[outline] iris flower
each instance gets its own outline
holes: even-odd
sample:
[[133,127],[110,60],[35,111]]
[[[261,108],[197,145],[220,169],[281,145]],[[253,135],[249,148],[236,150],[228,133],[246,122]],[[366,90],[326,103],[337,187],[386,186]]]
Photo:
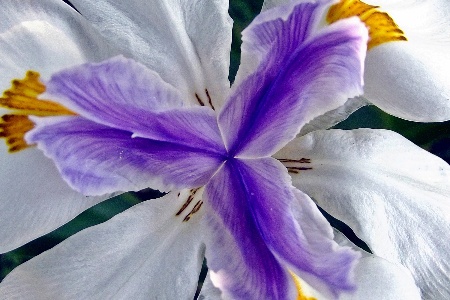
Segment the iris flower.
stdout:
[[[5,192],[1,202],[1,251],[8,251],[54,229],[114,193],[151,187],[170,192],[164,197],[139,204],[103,224],[82,231],[61,244],[15,269],[0,285],[0,292],[8,298],[155,298],[192,299],[204,256],[210,270],[203,296],[251,299],[284,299],[320,295],[327,298],[364,297],[372,295],[399,297],[405,292],[417,297],[416,283],[425,297],[446,299],[449,249],[444,237],[448,235],[448,165],[394,133],[379,130],[319,131],[296,137],[305,124],[339,108],[351,98],[361,94],[367,30],[357,18],[343,19],[325,27],[320,24],[332,5],[326,1],[295,1],[260,14],[243,34],[243,56],[238,76],[231,90],[227,79],[231,26],[225,1],[129,1],[72,1],[82,16],[57,1],[4,1],[0,50],[6,57],[1,63],[1,84],[6,90],[1,104],[13,110],[3,117],[3,131],[14,154],[2,156],[1,184]],[[380,258],[366,255],[356,267],[358,253],[340,244],[349,243],[332,229],[305,192],[334,216],[347,222]],[[6,84],[13,78],[19,78],[27,70],[31,70],[24,79],[15,81],[9,90]]]
[[[448,1],[440,0],[419,1],[415,0],[369,0],[365,1],[353,0],[341,0],[327,13],[326,22],[333,22],[341,18],[352,16],[358,16],[368,26],[371,38],[369,42],[364,75],[365,82],[363,98],[352,99],[340,111],[344,118],[350,113],[369,102],[377,106],[392,115],[409,120],[423,122],[438,122],[450,119],[450,81],[446,72],[450,67],[450,58],[448,54],[450,46],[450,5]],[[265,0],[263,10],[288,2],[288,0]]]

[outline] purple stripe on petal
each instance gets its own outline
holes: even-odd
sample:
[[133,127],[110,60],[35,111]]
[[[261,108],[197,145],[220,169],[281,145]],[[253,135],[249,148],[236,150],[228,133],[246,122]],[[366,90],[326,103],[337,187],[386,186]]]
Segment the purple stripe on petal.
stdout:
[[[207,206],[207,227],[210,231],[206,257],[211,273],[211,278],[216,286],[220,288],[224,297],[232,299],[293,299],[295,295],[295,290],[292,279],[285,268],[280,264],[263,239],[248,202],[251,196],[243,185],[248,182],[240,178],[240,163],[235,160],[231,160],[226,163],[207,185],[204,192],[205,202]],[[253,197],[259,196],[259,190],[253,190]],[[247,178],[251,180],[256,178]]]
[[319,32],[314,27],[324,7],[316,3],[302,3],[291,7],[292,13],[287,16],[286,7],[267,11],[252,25],[244,33],[244,49],[248,58],[252,54],[260,59],[260,63],[254,72],[238,84],[219,116],[219,122],[227,147],[232,155],[243,157],[259,157],[271,155],[297,134],[303,125],[315,117],[340,106],[349,98],[362,93],[362,76],[368,31],[358,19],[345,20],[327,27]]
[[[136,137],[132,138],[132,133],[98,124],[81,117],[53,117],[51,118],[32,118],[38,126],[27,134],[26,138],[28,142],[37,144],[40,149],[55,162],[64,179],[76,190],[86,195],[99,195],[110,192],[136,190],[149,187],[165,190],[175,188],[191,188],[205,185],[223,161],[221,155],[202,149],[201,144],[192,144],[191,146]],[[189,129],[179,127],[180,136]]]
[[[358,255],[347,248],[340,248],[333,240],[332,229],[309,197],[294,189],[290,182],[290,178],[282,164],[271,158],[262,159],[239,159],[229,160],[207,185],[205,192],[208,204],[215,213],[210,213],[209,221],[213,226],[212,245],[207,252],[208,265],[214,273],[212,277],[215,284],[232,297],[243,298],[250,295],[249,299],[285,299],[291,291],[292,281],[285,272],[289,270],[294,271],[310,284],[325,294],[333,297],[344,291],[353,289],[351,279],[352,271]],[[223,252],[228,252],[227,256],[222,256]]]
[[[47,98],[55,100],[84,117],[97,123],[118,129],[131,132],[139,136],[161,141],[174,142],[181,144],[200,144],[212,150],[216,149],[223,150],[223,143],[218,130],[215,113],[212,109],[205,107],[184,107],[180,93],[173,87],[161,79],[159,75],[133,60],[118,56],[100,63],[89,63],[65,70],[53,75],[47,86]],[[182,135],[179,134],[179,128],[191,128]]]

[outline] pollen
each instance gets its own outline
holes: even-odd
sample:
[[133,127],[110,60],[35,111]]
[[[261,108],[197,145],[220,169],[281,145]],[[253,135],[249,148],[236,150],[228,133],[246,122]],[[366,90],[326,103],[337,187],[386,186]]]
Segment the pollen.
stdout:
[[11,110],[11,113],[3,115],[0,120],[0,138],[4,138],[8,147],[10,153],[16,152],[30,147],[24,139],[25,134],[29,131],[34,128],[34,124],[29,118],[30,115],[43,117],[69,115],[74,115],[76,114],[63,106],[55,102],[38,98],[46,89],[45,85],[40,80],[40,73],[33,71],[28,71],[23,79],[14,79],[9,89],[3,92],[3,96],[0,99],[0,107]]
[[365,23],[369,31],[369,36],[368,49],[378,46],[384,43],[396,41],[408,41],[404,33],[387,13],[379,11],[378,6],[373,6],[357,0],[341,0],[340,2],[332,6],[329,10],[326,19],[329,24],[333,23],[339,20],[355,16],[359,17],[361,21]]

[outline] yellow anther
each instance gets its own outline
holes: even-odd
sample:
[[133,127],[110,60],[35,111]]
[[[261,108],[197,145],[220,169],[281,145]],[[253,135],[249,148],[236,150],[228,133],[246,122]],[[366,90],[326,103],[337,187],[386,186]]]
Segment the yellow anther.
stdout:
[[19,80],[17,79],[13,80],[11,88],[5,91],[0,99],[0,107],[2,107],[13,110],[15,114],[25,115],[46,116],[71,115],[75,115],[75,114],[60,104],[47,100],[43,100],[36,98],[46,90],[45,85],[39,81],[39,76],[40,76],[38,72],[28,71],[24,79]]
[[329,9],[326,20],[330,24],[339,20],[355,16],[359,17],[361,21],[365,23],[369,30],[369,36],[368,49],[369,49],[387,42],[398,41],[406,41],[407,39],[404,33],[397,25],[391,17],[386,13],[378,10],[379,7],[367,4],[358,0],[341,0],[340,2],[334,5]]
[[0,107],[12,110],[11,114],[3,115],[0,120],[0,137],[5,139],[10,152],[16,152],[29,147],[24,138],[25,134],[34,127],[33,122],[27,117],[31,115],[36,116],[49,116],[76,115],[76,114],[58,103],[47,100],[38,99],[38,96],[43,93],[46,89],[45,85],[39,80],[40,74],[34,71],[28,71],[23,79],[13,79],[11,88],[3,92],[3,96],[0,99]]
[[302,287],[300,278],[294,273],[290,271],[289,271],[294,281],[297,292],[298,293],[297,300],[318,300],[314,297],[310,297],[306,295]]
[[0,137],[6,139],[6,143],[9,149],[8,149],[10,153],[19,151],[29,147],[29,145],[25,142],[24,137],[25,133],[32,129],[34,126],[33,122],[29,120],[28,116],[24,115],[14,115],[8,114],[2,116],[0,120]]

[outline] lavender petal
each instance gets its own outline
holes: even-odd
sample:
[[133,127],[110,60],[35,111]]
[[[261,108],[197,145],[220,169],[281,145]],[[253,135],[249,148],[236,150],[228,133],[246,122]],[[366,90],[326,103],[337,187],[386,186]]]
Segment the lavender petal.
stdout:
[[[48,83],[46,97],[57,101],[77,113],[94,122],[118,129],[131,132],[138,136],[163,141],[185,144],[209,144],[210,149],[218,148],[223,150],[222,141],[217,127],[215,114],[212,109],[205,107],[187,107],[184,103],[181,94],[172,86],[161,79],[159,75],[133,60],[118,56],[100,63],[82,65],[62,71],[54,75]],[[179,127],[191,129],[179,135]]]
[[243,37],[244,42],[243,47],[244,57],[259,57],[259,63],[255,71],[245,78],[241,77],[229,100],[224,106],[219,116],[219,122],[227,147],[232,155],[255,158],[271,155],[297,134],[303,125],[314,118],[343,104],[347,99],[362,93],[362,75],[367,39],[367,30],[358,19],[350,19],[339,22],[319,31],[315,27],[323,8],[322,4],[305,2],[296,5],[292,4],[264,12],[245,30]]
[[[33,118],[37,125],[26,137],[28,142],[37,144],[40,149],[55,162],[63,178],[76,190],[86,195],[100,195],[114,191],[122,191],[137,190],[150,187],[166,191],[175,188],[190,188],[204,185],[218,168],[222,160],[221,155],[201,148],[202,144],[185,145],[136,137],[132,137],[132,133],[98,124],[80,117],[56,117],[52,118]],[[189,128],[178,128],[180,136],[185,132],[189,132]]]
[[[208,222],[212,229],[211,242],[206,254],[214,283],[227,295],[233,298],[285,299],[295,294],[292,278],[287,274],[288,270],[296,273],[313,286],[333,297],[344,291],[353,290],[352,273],[358,255],[347,248],[340,248],[334,241],[331,227],[308,197],[292,187],[288,174],[280,163],[271,158],[262,159],[238,159],[228,160],[222,168],[207,185],[205,190],[206,204],[210,208]],[[300,215],[301,219],[295,220]]]

